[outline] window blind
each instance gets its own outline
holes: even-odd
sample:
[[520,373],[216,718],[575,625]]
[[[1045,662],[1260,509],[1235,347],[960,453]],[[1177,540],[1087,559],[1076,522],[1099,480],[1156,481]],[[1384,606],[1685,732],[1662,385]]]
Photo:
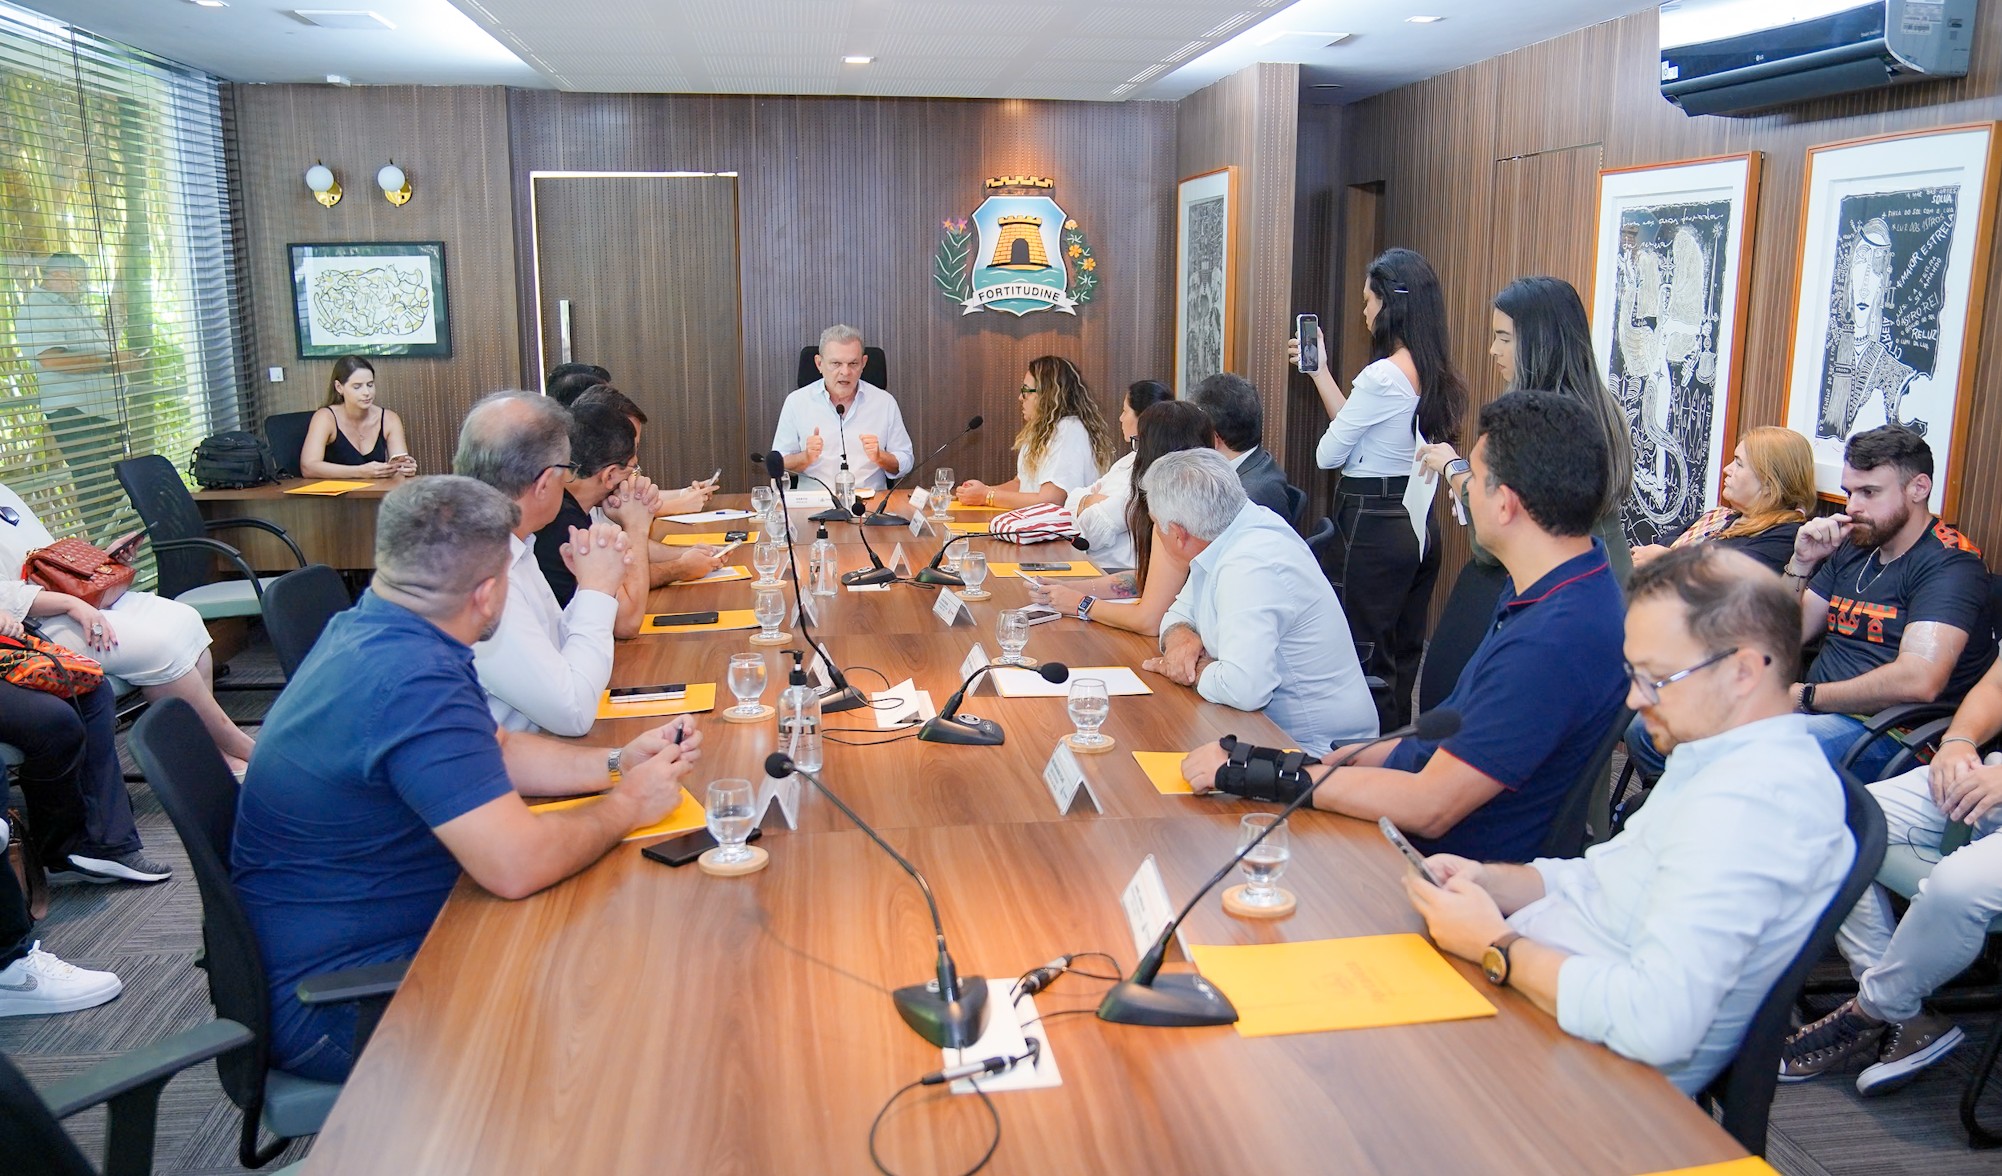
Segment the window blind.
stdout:
[[56,535],[84,535],[100,543],[139,524],[113,474],[118,460],[159,452],[184,470],[195,443],[211,432],[238,427],[246,409],[239,360],[238,262],[224,149],[221,87],[212,77],[17,7],[0,2],[0,471]]

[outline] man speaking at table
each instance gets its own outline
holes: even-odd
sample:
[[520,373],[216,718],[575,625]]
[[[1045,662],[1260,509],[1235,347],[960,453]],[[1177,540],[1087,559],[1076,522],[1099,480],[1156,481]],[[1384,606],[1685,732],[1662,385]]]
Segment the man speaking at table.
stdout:
[[913,446],[893,395],[860,379],[864,366],[864,341],[857,329],[839,324],[822,331],[815,363],[823,378],[791,392],[785,401],[774,436],[773,448],[783,455],[786,469],[833,485],[842,461],[847,460],[857,488],[883,490],[889,478],[903,475],[913,463]]
[[[525,897],[588,867],[635,828],[656,822],[676,806],[702,739],[689,719],[677,719],[609,752],[522,733],[497,733],[473,666],[472,645],[497,627],[508,597],[511,538],[521,510],[496,490],[469,478],[434,475],[395,489],[382,501],[377,526],[374,583],[355,607],[335,617],[265,720],[241,793],[233,841],[233,876],[260,947],[271,990],[273,1066],[323,1082],[343,1080],[353,1063],[356,1005],[304,1007],[294,989],[304,976],[412,957],[462,871],[502,899]],[[521,799],[605,790],[601,802],[566,811],[535,815]]]

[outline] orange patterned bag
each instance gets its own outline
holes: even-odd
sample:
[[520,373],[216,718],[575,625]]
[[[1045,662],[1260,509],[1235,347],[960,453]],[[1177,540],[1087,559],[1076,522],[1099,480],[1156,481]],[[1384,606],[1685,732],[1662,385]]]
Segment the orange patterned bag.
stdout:
[[104,681],[101,663],[33,634],[25,634],[19,637],[0,637],[0,678],[13,685],[71,699],[94,690]]

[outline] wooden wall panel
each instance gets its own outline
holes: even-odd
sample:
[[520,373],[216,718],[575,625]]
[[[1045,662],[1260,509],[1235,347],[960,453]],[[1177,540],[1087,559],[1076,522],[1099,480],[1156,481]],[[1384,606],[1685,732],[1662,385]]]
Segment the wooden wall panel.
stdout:
[[[1238,167],[1235,348],[1230,365],[1259,388],[1265,407],[1264,442],[1286,466],[1296,485],[1312,467],[1297,469],[1289,459],[1289,410],[1295,400],[1290,390],[1284,343],[1290,332],[1294,283],[1295,193],[1299,128],[1298,66],[1290,64],[1258,64],[1220,81],[1178,102],[1176,179],[1230,166]],[[1161,273],[1174,274],[1171,240],[1169,262]],[[1172,289],[1166,308],[1173,319]]]
[[[402,415],[420,470],[447,471],[464,410],[482,393],[519,384],[516,338],[516,295],[504,93],[498,88],[235,85],[234,159],[240,169],[255,335],[249,342],[261,415],[307,409],[324,402],[332,360],[301,360],[296,347],[288,243],[443,240],[454,355],[447,359],[385,358],[376,360],[380,401]],[[313,201],[302,174],[317,158],[335,171],[345,191],[342,202],[330,210]],[[375,171],[393,158],[411,179],[415,198],[400,208],[389,204],[374,183]],[[266,368],[284,367],[285,382],[269,383]]]
[[[1288,337],[1297,313],[1319,314],[1330,351],[1341,348],[1345,323],[1331,316],[1340,303],[1336,290],[1343,272],[1344,242],[1340,235],[1344,220],[1341,206],[1348,193],[1336,181],[1341,139],[1341,106],[1301,104],[1298,115],[1292,296],[1280,338]],[[1276,453],[1295,484],[1309,491],[1310,512],[1307,525],[1325,513],[1328,505],[1316,492],[1314,449],[1326,425],[1326,413],[1310,380],[1283,363],[1285,387],[1285,433],[1273,437]]]
[[[1029,359],[1051,351],[1077,360],[1110,417],[1128,382],[1165,376],[1171,365],[1173,216],[1176,110],[1171,104],[586,94],[515,90],[508,97],[517,214],[525,216],[527,176],[531,170],[734,171],[739,177],[746,427],[755,449],[768,445],[784,396],[794,388],[798,349],[831,323],[848,321],[888,352],[890,383],[919,447],[937,445],[979,412],[989,421],[980,436],[944,457],[962,475],[1001,481],[1013,475],[1012,440],[1020,419],[1015,391]],[[968,216],[980,202],[986,177],[1024,174],[1054,177],[1057,201],[1089,234],[1103,281],[1098,298],[1075,316],[1046,311],[1019,318],[994,311],[965,315],[934,287],[930,272],[943,218]],[[649,385],[647,373],[614,372],[618,384],[642,402],[683,394],[682,388]],[[749,467],[726,467],[724,489],[743,490]],[[673,481],[687,474],[672,463],[659,472]],[[516,333],[526,343],[533,326],[526,318]]]
[[[1595,189],[1555,175],[1501,169],[1500,161],[1597,146],[1602,167],[1613,168],[1751,150],[1765,152],[1751,278],[1739,427],[1781,421],[1792,327],[1805,152],[1814,143],[2002,117],[2002,9],[1984,5],[1977,14],[1972,73],[1963,79],[1841,97],[1752,118],[1686,117],[1658,95],[1656,16],[1651,10],[1560,37],[1346,107],[1338,178],[1345,183],[1384,182],[1388,242],[1420,248],[1439,266],[1454,317],[1455,351],[1483,400],[1496,390],[1482,360],[1487,301],[1511,270],[1558,273],[1589,252],[1596,211]],[[1959,523],[1986,550],[2002,549],[2002,471],[1979,455],[2002,452],[2002,399],[1994,394],[2002,360],[2002,268],[1992,264],[1979,358],[1962,392],[1975,397]],[[1449,538],[1448,579],[1465,545]]]

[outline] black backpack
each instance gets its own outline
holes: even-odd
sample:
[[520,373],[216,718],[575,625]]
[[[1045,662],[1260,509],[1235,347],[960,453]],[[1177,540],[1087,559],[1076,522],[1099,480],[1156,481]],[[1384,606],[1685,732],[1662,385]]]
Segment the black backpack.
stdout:
[[205,489],[237,489],[273,483],[279,479],[279,469],[269,445],[258,435],[245,431],[229,431],[211,435],[200,442],[191,455],[190,472],[195,481]]

